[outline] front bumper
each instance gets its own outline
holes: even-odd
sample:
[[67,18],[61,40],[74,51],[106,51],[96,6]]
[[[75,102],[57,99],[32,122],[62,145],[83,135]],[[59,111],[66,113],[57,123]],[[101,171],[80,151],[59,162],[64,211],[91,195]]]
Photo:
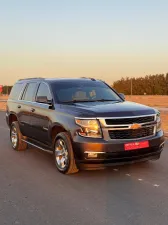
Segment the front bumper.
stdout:
[[[164,146],[164,136],[163,131],[160,131],[153,137],[141,139],[140,141],[143,141],[148,140],[149,142],[149,148],[142,149],[130,151],[124,151],[124,144],[130,142],[135,142],[130,140],[128,141],[120,140],[116,140],[106,141],[102,139],[93,139],[76,136],[73,142],[73,147],[76,160],[77,164],[81,167],[88,169],[100,168],[113,165],[119,165],[144,161],[148,160],[157,159],[159,158]],[[98,157],[94,158],[88,158],[88,153],[91,152],[96,152]]]

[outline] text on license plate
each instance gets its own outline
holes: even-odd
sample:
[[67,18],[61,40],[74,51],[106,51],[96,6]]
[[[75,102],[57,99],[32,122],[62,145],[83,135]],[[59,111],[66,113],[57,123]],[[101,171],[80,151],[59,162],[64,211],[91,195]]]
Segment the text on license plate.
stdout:
[[124,146],[125,151],[134,150],[140,149],[143,148],[148,148],[149,146],[149,141],[144,141],[142,142],[138,142],[126,143]]

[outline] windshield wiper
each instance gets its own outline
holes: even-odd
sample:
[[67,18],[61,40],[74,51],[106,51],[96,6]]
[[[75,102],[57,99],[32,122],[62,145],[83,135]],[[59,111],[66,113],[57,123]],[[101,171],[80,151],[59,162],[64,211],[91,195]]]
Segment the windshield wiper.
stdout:
[[121,102],[119,100],[115,100],[105,99],[99,99],[94,101],[101,102],[110,101]]
[[63,101],[60,103],[73,103],[86,102],[94,102],[94,100],[73,100],[71,101]]
[[74,103],[87,102],[101,102],[110,101],[121,102],[119,100],[115,100],[103,99],[99,99],[97,100],[78,100],[66,101],[60,102],[63,103]]

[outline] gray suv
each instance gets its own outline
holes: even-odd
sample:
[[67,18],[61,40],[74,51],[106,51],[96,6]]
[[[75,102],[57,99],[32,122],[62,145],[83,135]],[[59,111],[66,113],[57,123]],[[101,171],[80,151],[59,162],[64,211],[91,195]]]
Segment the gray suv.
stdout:
[[69,79],[51,79],[36,78],[20,80],[13,86],[7,105],[6,119],[10,129],[10,137],[13,149],[18,151],[25,150],[29,144],[43,150],[53,152],[56,167],[61,172],[67,174],[74,173],[81,169],[95,169],[104,168],[110,165],[117,165],[136,162],[159,159],[164,146],[164,135],[161,126],[160,115],[158,111],[147,106],[125,101],[123,94],[119,94],[109,86],[105,82],[91,78]]

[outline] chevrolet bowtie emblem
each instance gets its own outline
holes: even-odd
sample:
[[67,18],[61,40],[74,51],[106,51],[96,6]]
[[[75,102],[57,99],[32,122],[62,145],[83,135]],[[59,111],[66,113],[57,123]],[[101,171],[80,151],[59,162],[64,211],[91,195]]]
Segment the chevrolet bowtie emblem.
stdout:
[[139,124],[135,124],[131,125],[130,129],[134,129],[133,130],[141,128],[141,125]]

